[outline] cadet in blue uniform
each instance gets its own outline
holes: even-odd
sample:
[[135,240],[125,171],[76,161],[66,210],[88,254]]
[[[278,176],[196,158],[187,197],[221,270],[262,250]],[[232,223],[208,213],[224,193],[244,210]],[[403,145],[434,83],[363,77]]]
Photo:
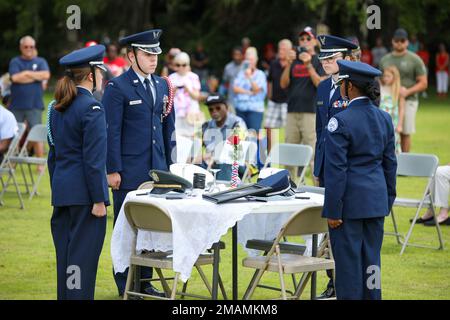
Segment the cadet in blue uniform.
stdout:
[[342,97],[349,101],[347,108],[330,119],[327,128],[328,133],[325,149],[325,198],[323,216],[328,219],[332,250],[336,266],[336,294],[338,299],[381,299],[380,257],[383,235],[384,217],[388,215],[396,196],[396,164],[394,129],[389,114],[377,108],[372,102],[375,97],[375,77],[381,75],[380,71],[364,63],[339,60],[339,77],[343,82],[340,87]]
[[49,107],[48,136],[50,147],[48,162],[52,195],[53,214],[51,220],[51,229],[57,257],[57,299],[94,299],[94,293],[98,261],[102,248],[106,230],[106,206],[109,200],[108,196],[106,170],[106,153],[107,143],[105,114],[103,107],[93,96],[92,92],[101,86],[102,77],[104,46],[98,45],[72,52],[60,59],[59,63],[66,68],[66,75],[56,84],[55,99]]
[[337,113],[345,109],[346,104],[341,97],[339,87],[337,83],[339,72],[337,61],[343,59],[350,60],[352,50],[356,49],[357,45],[348,40],[330,35],[321,35],[317,37],[321,46],[319,59],[326,74],[330,77],[320,82],[317,91],[316,126],[316,135],[317,137],[315,150],[314,171],[314,176],[319,179],[320,186],[324,187],[323,168],[325,152],[324,146],[326,139],[326,129],[329,119]]
[[[172,155],[175,144],[175,114],[171,111],[172,89],[167,80],[153,74],[157,66],[158,56],[161,52],[159,41],[162,31],[158,29],[143,32],[125,37],[120,40],[120,45],[127,45],[127,56],[131,63],[131,68],[120,76],[109,81],[106,86],[102,101],[105,107],[108,127],[107,169],[109,185],[112,189],[114,204],[114,222],[117,217],[127,193],[138,188],[141,183],[150,180],[148,173],[152,169],[167,171],[173,162]],[[126,282],[127,272],[114,274],[120,296],[123,294]],[[148,283],[144,283],[142,289],[149,294],[160,294]],[[150,268],[142,268],[142,278],[150,278],[152,274]]]
[[[314,175],[319,181],[319,186],[324,187],[324,181],[323,168],[325,153],[326,129],[329,119],[335,114],[343,110],[347,103],[341,97],[339,87],[337,83],[339,72],[337,61],[343,59],[350,60],[352,51],[358,47],[355,44],[345,39],[329,35],[322,35],[317,37],[321,45],[321,50],[319,55],[319,59],[325,72],[329,77],[319,83],[317,90],[316,127],[316,134],[317,136],[315,150]],[[326,271],[329,279],[327,287],[318,299],[327,298],[331,298],[335,296],[334,284],[332,277],[332,272]]]

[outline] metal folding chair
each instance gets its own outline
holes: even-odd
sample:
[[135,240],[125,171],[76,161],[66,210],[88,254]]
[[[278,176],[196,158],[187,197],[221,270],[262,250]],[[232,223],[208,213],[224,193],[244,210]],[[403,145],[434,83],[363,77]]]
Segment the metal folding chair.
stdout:
[[[177,287],[180,273],[176,272],[173,281],[172,290],[166,281],[172,279],[164,276],[161,270],[166,269],[173,270],[172,252],[145,252],[138,254],[136,252],[136,239],[131,249],[132,253],[130,260],[130,266],[124,294],[124,300],[127,300],[130,295],[160,299],[175,299],[177,294],[183,297],[188,296],[199,298],[209,299],[210,298],[186,293],[187,283],[185,283],[181,292],[177,292]],[[172,222],[169,213],[163,208],[158,205],[134,201],[130,201],[125,204],[124,209],[126,217],[135,234],[137,234],[138,230],[172,233]],[[141,281],[153,281],[156,279],[140,279],[140,266],[153,267],[155,270],[161,283],[166,296],[165,298],[140,293],[140,287]],[[214,259],[213,254],[202,254],[195,263],[195,267],[209,292],[212,296],[212,288],[207,279],[201,267],[204,265],[213,265]],[[218,281],[223,294],[226,299],[226,296],[220,275]],[[132,290],[132,284],[134,289]]]
[[[29,155],[28,149],[30,143],[45,143],[47,140],[47,129],[45,125],[40,124],[34,126],[30,131],[28,135],[22,148],[17,156],[10,157],[11,163],[16,164],[20,167],[27,193],[31,196],[29,196],[30,201],[36,193],[37,195],[37,189],[40,182],[45,172],[45,169],[47,165],[47,159],[44,157],[33,157]],[[39,172],[37,177],[35,180],[31,165],[40,165],[44,166],[43,170]],[[31,181],[29,183],[24,168],[26,165],[28,168],[29,177]]]
[[386,232],[387,235],[392,235],[396,236],[397,242],[402,245],[400,256],[404,253],[406,246],[411,246],[427,248],[432,248],[440,250],[444,249],[444,245],[440,227],[438,223],[436,223],[436,228],[438,236],[439,244],[438,248],[427,245],[417,244],[409,242],[412,232],[420,213],[423,208],[427,208],[431,209],[435,222],[436,220],[434,201],[431,188],[435,173],[439,163],[439,160],[436,155],[404,153],[400,153],[397,157],[398,166],[397,169],[397,176],[406,177],[427,178],[427,183],[421,199],[401,198],[397,197],[393,206],[402,207],[417,208],[416,212],[406,237],[399,233],[393,208],[391,211],[391,216],[393,223],[394,233]]
[[[275,272],[279,274],[280,285],[281,289],[281,297],[283,300],[292,299],[299,299],[305,288],[307,283],[313,274],[318,271],[330,270],[334,270],[335,266],[333,259],[326,259],[319,257],[316,249],[311,257],[295,254],[281,253],[280,242],[283,237],[290,236],[300,236],[312,234],[316,244],[318,235],[319,234],[328,232],[327,220],[321,217],[322,206],[310,206],[300,210],[292,216],[284,225],[279,232],[268,254],[264,256],[248,257],[243,259],[243,266],[246,267],[256,269],[256,273],[251,280],[243,298],[245,300],[250,299],[263,275],[266,272]],[[287,297],[287,292],[284,280],[284,274],[296,274],[301,272],[303,275],[298,286],[294,288],[294,293]],[[314,292],[316,288],[312,287],[310,291]]]
[[[274,164],[286,166],[291,166],[303,168],[300,175],[295,182],[298,185],[304,184],[304,180],[306,172],[306,169],[309,165],[311,161],[313,153],[313,148],[308,145],[294,144],[282,143],[273,146],[268,157],[267,158],[264,167],[265,168],[270,164]],[[295,177],[291,177],[293,181]]]
[[[8,149],[0,165],[0,180],[2,188],[0,192],[0,205],[3,205],[3,196],[7,189],[9,185],[11,178],[15,187],[17,195],[20,201],[21,209],[24,209],[24,205],[18,182],[15,173],[15,165],[11,162],[10,158],[18,153],[18,149],[19,143],[25,132],[26,128],[25,123],[18,123],[18,131],[15,136],[12,140]],[[6,181],[4,180],[4,176],[6,176]]]

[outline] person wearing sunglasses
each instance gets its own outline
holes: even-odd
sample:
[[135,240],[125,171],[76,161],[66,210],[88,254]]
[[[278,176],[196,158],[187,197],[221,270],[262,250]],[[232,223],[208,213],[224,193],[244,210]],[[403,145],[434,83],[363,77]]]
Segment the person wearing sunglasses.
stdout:
[[[44,108],[43,98],[44,88],[43,83],[50,79],[50,70],[47,62],[44,58],[36,56],[36,41],[30,36],[25,36],[20,39],[20,49],[21,55],[14,58],[10,61],[9,68],[9,72],[12,84],[11,89],[10,104],[9,108],[16,118],[17,122],[27,122],[27,131],[36,125],[42,123],[42,112]],[[44,153],[44,146],[42,142],[38,142],[33,144],[34,153],[36,157],[43,157]],[[45,168],[42,166],[37,166],[39,171]]]
[[415,131],[415,120],[418,107],[419,106],[418,93],[425,91],[428,86],[426,67],[421,58],[412,52],[408,51],[408,34],[406,30],[399,28],[394,33],[392,41],[393,51],[383,57],[380,63],[380,69],[384,70],[386,68],[393,65],[398,69],[400,73],[401,83],[400,96],[405,99],[405,106],[402,133],[400,134],[401,146],[402,152],[409,152],[411,148],[411,136]]
[[[299,33],[298,40],[298,45],[288,53],[288,63],[281,76],[280,83],[281,88],[287,90],[287,118],[285,138],[286,143],[310,145],[313,149],[316,141],[315,129],[316,107],[315,103],[318,85],[324,78],[325,73],[320,63],[315,50],[316,43],[316,38],[311,27],[306,27]],[[292,177],[298,177],[298,167],[287,167]],[[311,161],[311,171],[313,167],[313,161]]]
[[170,81],[175,89],[174,104],[176,119],[175,123],[177,135],[182,135],[188,137],[194,136],[196,129],[196,125],[197,123],[199,128],[204,121],[204,116],[200,109],[199,103],[201,86],[199,75],[191,71],[189,55],[185,52],[181,52],[175,56],[174,63],[177,71],[169,76]]
[[[225,97],[217,93],[213,93],[208,96],[205,102],[208,108],[211,119],[203,123],[202,128],[202,138],[206,151],[201,162],[197,160],[195,163],[202,163],[202,167],[207,168],[210,163],[217,144],[226,140],[233,132],[236,127],[245,132],[247,127],[243,119],[229,111],[227,100]],[[231,164],[216,164],[212,164],[212,168],[222,170],[217,173],[217,180],[231,181]],[[245,167],[241,167],[239,171],[243,174],[245,170]]]

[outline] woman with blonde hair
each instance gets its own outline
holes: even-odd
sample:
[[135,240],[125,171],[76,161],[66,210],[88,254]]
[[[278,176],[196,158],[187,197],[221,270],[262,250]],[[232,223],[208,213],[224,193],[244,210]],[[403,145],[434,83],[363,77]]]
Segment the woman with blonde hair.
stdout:
[[200,109],[199,103],[201,86],[199,76],[191,71],[190,64],[190,56],[185,52],[180,52],[175,56],[174,61],[177,71],[168,76],[175,90],[174,100],[174,104],[176,119],[175,124],[177,134],[190,137],[194,136],[196,128],[196,124],[199,124],[199,129],[205,118]]
[[388,112],[391,116],[395,130],[395,146],[397,154],[401,152],[400,140],[400,136],[399,136],[402,131],[403,124],[404,112],[405,99],[401,97],[400,92],[401,85],[400,78],[400,74],[398,69],[394,66],[390,66],[385,68],[380,83],[381,100],[380,101],[380,109]]

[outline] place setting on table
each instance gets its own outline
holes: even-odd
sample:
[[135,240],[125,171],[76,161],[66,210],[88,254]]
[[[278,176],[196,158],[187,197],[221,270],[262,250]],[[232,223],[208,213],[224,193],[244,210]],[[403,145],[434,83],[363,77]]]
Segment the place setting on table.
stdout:
[[[181,280],[185,282],[189,279],[193,267],[198,257],[209,249],[217,250],[220,239],[232,228],[233,299],[237,299],[237,262],[237,243],[244,246],[249,239],[273,239],[282,226],[292,214],[307,205],[323,205],[323,195],[297,190],[290,178],[287,170],[272,168],[263,169],[257,182],[233,186],[233,181],[227,184],[216,179],[218,169],[207,170],[192,164],[172,164],[169,172],[157,170],[150,170],[149,177],[152,181],[145,183],[144,188],[129,192],[121,209],[114,228],[111,243],[111,254],[115,272],[123,272],[128,267],[134,244],[137,252],[148,251],[172,251],[173,263],[173,270],[180,273]],[[124,210],[125,204],[129,201],[160,206],[169,214],[172,222],[172,233],[167,233],[139,230],[136,235],[125,217]],[[213,297],[217,297],[217,279],[213,276]],[[246,250],[248,254],[257,254],[251,250]],[[218,261],[213,267],[218,271]]]

